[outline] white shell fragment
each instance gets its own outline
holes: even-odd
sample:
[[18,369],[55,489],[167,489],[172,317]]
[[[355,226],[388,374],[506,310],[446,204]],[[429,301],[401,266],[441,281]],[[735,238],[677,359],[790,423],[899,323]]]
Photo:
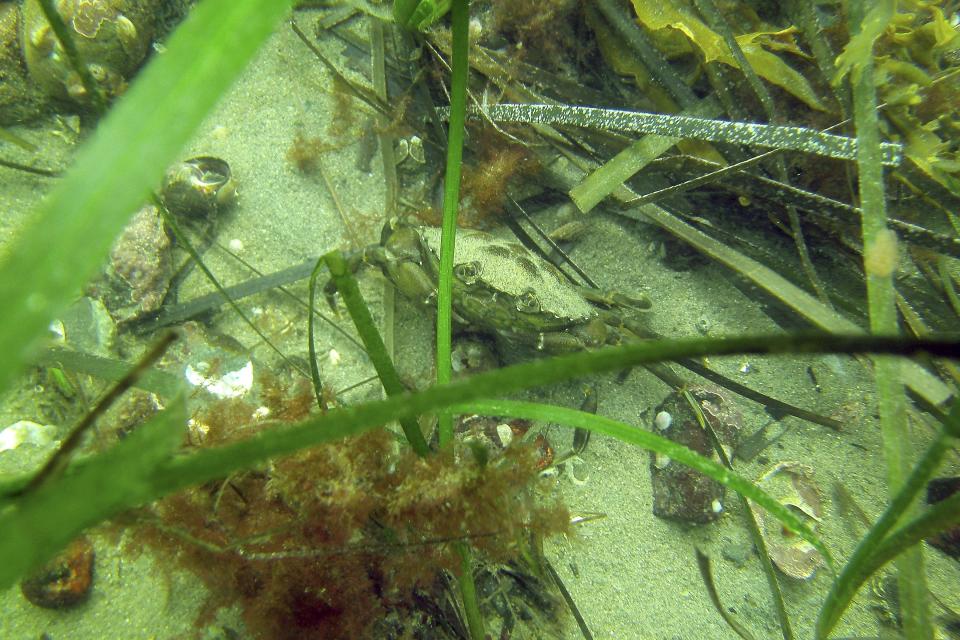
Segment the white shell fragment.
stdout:
[[252,362],[248,360],[241,368],[225,373],[219,377],[206,375],[211,366],[206,362],[199,362],[195,365],[187,364],[185,371],[185,377],[190,384],[202,388],[212,395],[222,399],[242,397],[250,391],[253,385],[253,367]]
[[55,319],[50,323],[48,328],[52,335],[55,342],[61,344],[65,343],[66,331],[62,321]]
[[658,469],[663,469],[667,467],[671,462],[671,458],[664,454],[660,453],[656,453],[654,460],[654,466]]
[[659,431],[664,431],[670,427],[672,423],[672,417],[670,413],[666,411],[661,411],[655,416],[654,423]]
[[55,442],[57,428],[51,425],[43,425],[27,420],[22,420],[8,426],[0,432],[0,451],[13,450],[24,444],[28,444],[43,448],[48,446]]

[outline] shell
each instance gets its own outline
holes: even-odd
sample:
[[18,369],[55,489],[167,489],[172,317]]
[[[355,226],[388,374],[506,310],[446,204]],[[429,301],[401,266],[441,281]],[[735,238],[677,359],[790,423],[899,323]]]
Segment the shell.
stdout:
[[111,250],[109,271],[112,295],[105,296],[104,301],[116,320],[125,321],[158,310],[169,288],[173,273],[171,242],[157,208],[147,204],[136,213],[115,242]]
[[0,126],[26,122],[39,116],[47,99],[45,95],[29,81],[21,56],[20,35],[21,12],[19,2],[0,3]]
[[[126,82],[145,59],[155,31],[154,14],[161,0],[57,0],[56,7],[76,45],[79,55],[108,97],[116,96],[125,89]],[[36,84],[52,98],[86,104],[90,99],[80,77],[72,67],[60,43],[46,19],[37,0],[25,0],[23,7],[23,32],[21,40],[23,54],[29,74]]]
[[75,540],[63,551],[45,565],[35,571],[22,581],[20,586],[24,597],[36,606],[49,609],[61,609],[76,606],[86,601],[89,597],[93,579],[94,548],[88,539],[82,537]]
[[[814,531],[818,531],[823,514],[823,501],[822,494],[813,477],[813,469],[798,462],[781,462],[772,467],[759,478],[757,485],[783,505],[791,509]],[[776,566],[787,576],[803,580],[811,578],[824,561],[819,552],[808,542],[786,530],[779,521],[772,517],[763,509],[751,502],[750,506],[756,516],[771,559]]]
[[199,156],[173,165],[166,171],[161,188],[161,196],[167,208],[176,215],[200,218],[204,218],[230,206],[235,199],[236,193],[236,183],[232,176],[229,164],[224,160],[211,156]]

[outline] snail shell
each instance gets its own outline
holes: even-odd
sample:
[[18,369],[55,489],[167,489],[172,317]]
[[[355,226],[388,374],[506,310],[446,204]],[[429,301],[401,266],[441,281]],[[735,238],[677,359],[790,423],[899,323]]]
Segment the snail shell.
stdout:
[[230,206],[236,197],[236,182],[232,177],[229,165],[226,161],[212,156],[199,156],[173,165],[166,171],[161,188],[161,196],[166,207],[176,215],[199,218],[206,217]]
[[[160,0],[56,0],[56,8],[76,45],[79,54],[95,80],[109,97],[116,96],[124,90],[127,80],[140,65],[145,57],[155,32],[154,15]],[[91,100],[80,78],[72,67],[59,40],[48,23],[37,0],[25,0],[23,7],[23,32],[21,41],[24,59],[31,78],[52,98],[83,103]]]

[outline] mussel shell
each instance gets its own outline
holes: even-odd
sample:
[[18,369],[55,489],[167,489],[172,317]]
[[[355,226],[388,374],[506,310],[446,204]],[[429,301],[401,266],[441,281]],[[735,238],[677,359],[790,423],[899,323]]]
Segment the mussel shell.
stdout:
[[[824,513],[823,499],[811,468],[798,462],[781,462],[770,468],[757,482],[757,486],[795,513],[814,532],[819,532],[819,525]],[[750,506],[757,518],[761,533],[772,561],[786,576],[801,580],[809,580],[824,562],[823,556],[808,542],[786,531],[781,523],[763,509],[751,502]]]
[[235,200],[236,184],[232,177],[229,165],[225,160],[211,156],[199,156],[173,165],[166,171],[161,188],[161,196],[166,207],[176,215],[199,218],[206,217],[228,207]]

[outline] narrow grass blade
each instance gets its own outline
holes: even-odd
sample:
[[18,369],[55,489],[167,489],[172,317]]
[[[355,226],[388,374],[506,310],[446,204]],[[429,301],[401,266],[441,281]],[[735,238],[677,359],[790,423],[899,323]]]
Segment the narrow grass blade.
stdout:
[[155,56],[99,126],[96,133],[79,152],[74,165],[40,207],[0,263],[0,326],[4,327],[0,337],[0,390],[6,387],[31,356],[49,321],[67,305],[102,263],[115,236],[159,180],[165,167],[176,157],[204,116],[235,78],[288,9],[289,1],[225,0],[203,0],[170,38],[164,54]]
[[264,344],[278,355],[288,366],[305,376],[308,374],[300,366],[288,358],[250,318],[239,305],[236,300],[230,297],[227,291],[207,265],[188,237],[182,231],[176,218],[157,197],[153,196],[155,202],[167,227],[175,238],[179,246],[185,249],[197,266],[203,273],[226,303],[230,305],[233,311],[261,340]]
[[[834,311],[766,266],[732,249],[654,204],[623,208],[620,214],[635,220],[652,222],[693,246],[698,250],[737,272],[792,308],[815,326],[838,333],[854,333],[861,331],[860,327]],[[953,396],[953,390],[915,361],[902,360],[899,367],[901,380],[928,404],[941,406]],[[582,157],[577,159],[576,168],[571,167],[567,175],[557,175],[571,189],[574,181],[581,178],[581,174],[595,167],[595,162]],[[628,190],[630,197],[620,200],[626,204],[640,196]],[[619,200],[623,188],[613,193]]]
[[0,126],[0,141],[11,143],[29,152],[35,152],[37,149],[36,145],[13,133],[8,131],[4,128]]
[[877,547],[873,555],[863,566],[861,571],[865,579],[874,574],[888,563],[930,537],[954,527],[960,524],[960,492],[936,504],[906,525],[895,531]]
[[594,637],[580,611],[557,571],[554,568],[547,558],[542,556],[542,549],[540,552],[542,565],[560,593],[575,620],[584,640],[594,640]]
[[709,558],[698,549],[696,549],[696,555],[699,571],[706,587],[711,601],[715,609],[720,615],[731,629],[739,636],[745,640],[755,640],[755,638],[749,630],[743,626],[723,607],[714,583]]
[[[884,32],[896,9],[894,0],[851,0],[848,4],[848,25],[851,37],[845,50],[836,60],[838,71],[835,82],[849,72],[853,95],[853,110],[857,141],[856,161],[861,214],[864,269],[870,330],[874,333],[892,335],[899,333],[894,282],[898,258],[897,237],[887,226],[886,200],[880,131],[878,123],[876,85],[873,60],[874,41]],[[876,356],[873,360],[879,422],[887,471],[888,492],[894,498],[902,487],[911,467],[912,447],[906,416],[906,396],[895,359]],[[907,551],[896,563],[903,629],[907,637],[918,640],[929,640],[934,636],[930,617],[922,546]],[[904,501],[901,513],[917,513],[916,507]]]
[[[437,309],[437,363],[437,384],[444,384],[450,381],[452,374],[451,347],[452,333],[452,309],[453,267],[462,164],[466,111],[469,42],[468,37],[469,0],[454,0],[452,8],[452,39],[450,105],[442,221]],[[453,440],[452,416],[441,412],[438,425],[440,446],[444,446]]]
[[724,339],[706,338],[675,340],[656,340],[529,362],[482,374],[413,394],[403,394],[385,400],[337,410],[284,428],[262,433],[242,442],[202,451],[168,465],[157,479],[157,497],[180,488],[212,479],[303,448],[353,435],[402,417],[423,415],[455,404],[578,378],[601,372],[628,368],[641,364],[709,355],[790,353],[856,353],[885,351],[905,355],[922,352],[960,357],[960,337],[941,341],[897,339],[866,336],[794,335],[790,336],[748,336]]
[[321,256],[316,262],[309,279],[308,294],[308,329],[307,334],[309,365],[312,384],[318,409],[324,411],[325,407],[322,390],[322,381],[320,375],[315,340],[315,322],[314,307],[316,296],[317,279],[325,264],[324,260]]
[[[59,367],[73,372],[91,375],[106,381],[118,381],[129,371],[130,363],[62,348],[54,348],[41,353],[34,363],[38,365]],[[160,370],[147,370],[135,381],[134,386],[158,395],[165,400],[171,399],[182,390],[184,382],[176,376]]]
[[[469,109],[471,116],[488,118],[496,122],[575,126],[631,133],[657,134],[665,136],[789,150],[846,160],[855,160],[858,146],[855,139],[801,127],[725,121],[684,116],[567,105],[535,104],[504,104]],[[902,146],[894,143],[881,143],[881,163],[896,167],[902,160]],[[447,116],[447,109],[438,109],[441,116]]]
[[[746,277],[819,328],[836,333],[854,333],[863,331],[858,325],[828,307],[811,295],[765,265],[733,249],[655,205],[647,204],[637,208],[641,215],[629,216],[636,219],[651,221],[720,263]],[[933,405],[941,405],[952,396],[953,391],[938,378],[914,361],[900,361],[898,365],[900,379],[914,391]]]
[[[886,538],[887,534],[902,518],[917,495],[933,475],[952,445],[952,439],[960,436],[960,401],[955,401],[941,429],[888,505],[884,512],[859,543],[850,559],[835,580],[820,612],[816,627],[817,639],[826,638],[850,603],[859,588],[868,577],[893,556],[889,555],[879,564],[879,550],[883,548],[888,555],[893,549],[885,545],[893,538]],[[931,515],[929,511],[917,521]],[[960,513],[955,513],[956,518],[960,518]]]
[[[129,474],[130,487],[115,480],[122,475],[110,476],[87,470],[99,483],[120,485],[124,495],[113,495],[107,505],[101,504],[99,494],[91,486],[94,481],[71,467],[61,480],[30,495],[30,503],[10,499],[0,511],[0,590],[10,586],[31,563],[19,560],[22,541],[30,539],[38,525],[51,522],[42,518],[56,518],[56,526],[74,533],[125,507],[156,499],[180,489],[217,478],[311,446],[358,434],[396,419],[429,413],[458,404],[590,375],[655,362],[710,355],[777,353],[842,353],[878,351],[908,355],[921,352],[957,357],[960,353],[960,337],[941,340],[915,340],[870,336],[796,335],[717,339],[655,340],[525,363],[475,376],[414,394],[405,394],[375,402],[335,410],[299,423],[260,432],[249,439],[165,461],[147,477],[136,471]],[[101,463],[98,456],[83,462],[83,470],[95,465],[131,465],[135,470],[142,462],[137,449],[123,449],[100,455],[113,456]],[[731,476],[730,485],[736,491],[743,487],[752,500],[752,484],[738,476]],[[41,508],[32,507],[42,494],[45,508],[52,504],[65,507],[54,515],[44,515]],[[627,441],[637,438],[640,431],[628,426],[612,428]],[[760,497],[754,501],[766,507],[772,499]],[[83,479],[78,490],[74,485],[77,477]],[[84,493],[88,491],[97,498],[91,501]]]
[[[347,308],[384,389],[388,396],[398,396],[406,391],[388,353],[355,280],[349,272],[342,255],[339,251],[332,251],[324,256],[323,260],[330,272],[332,278]],[[419,456],[427,456],[429,449],[415,417],[400,418],[401,426],[410,445]]]
[[59,177],[62,173],[57,170],[47,169],[40,167],[36,167],[2,159],[0,159],[0,167],[4,167],[23,172],[46,177]]
[[[756,548],[771,595],[772,602],[776,611],[783,640],[793,640],[794,636],[778,578],[765,541],[761,533],[754,511],[748,501],[743,496],[738,495],[743,508],[743,517],[752,541]],[[732,464],[717,435],[706,418],[700,405],[688,390],[683,390],[682,395],[693,412],[701,428],[707,433],[715,453],[724,467],[733,470]],[[715,604],[719,609],[719,600],[715,595],[708,559],[698,552],[698,564]],[[727,615],[720,613],[730,626],[737,630],[732,621],[727,619]]]
[[[451,0],[452,40],[450,105],[441,235],[436,334],[437,348],[436,355],[437,383],[442,385],[450,382],[452,375],[451,347],[452,339],[452,309],[454,256],[465,128],[467,90],[469,67],[469,0]],[[462,565],[457,579],[471,640],[482,640],[487,637],[484,618],[481,613],[473,573],[473,565],[469,547],[462,543],[457,545]],[[438,415],[439,445],[443,447],[452,443],[454,435],[452,414],[442,410]],[[420,3],[425,6],[433,3]]]
[[672,460],[696,470],[754,502],[765,509],[791,531],[811,543],[824,557],[828,566],[833,567],[832,556],[819,538],[796,514],[760,489],[753,483],[729,469],[681,445],[643,429],[604,417],[563,407],[526,402],[503,400],[484,400],[455,405],[454,410],[463,413],[520,418],[561,424],[570,427],[586,429],[592,432],[613,437],[630,444],[667,456]]
[[103,394],[96,403],[78,423],[74,425],[63,439],[60,446],[36,474],[25,488],[25,492],[33,491],[59,475],[66,467],[83,442],[84,437],[99,418],[128,390],[133,386],[137,379],[157,361],[178,338],[178,334],[169,330],[151,347],[127,373]]
[[56,36],[70,66],[80,79],[88,98],[98,113],[106,109],[106,98],[93,76],[88,66],[78,50],[72,34],[66,26],[55,5],[53,0],[38,0],[38,4],[51,29]]
[[[571,198],[581,211],[586,212],[590,210],[648,164],[674,146],[681,138],[656,135],[647,135],[628,146],[585,178],[569,192]],[[685,115],[701,117],[715,117],[723,111],[715,100],[706,99],[684,111]]]

